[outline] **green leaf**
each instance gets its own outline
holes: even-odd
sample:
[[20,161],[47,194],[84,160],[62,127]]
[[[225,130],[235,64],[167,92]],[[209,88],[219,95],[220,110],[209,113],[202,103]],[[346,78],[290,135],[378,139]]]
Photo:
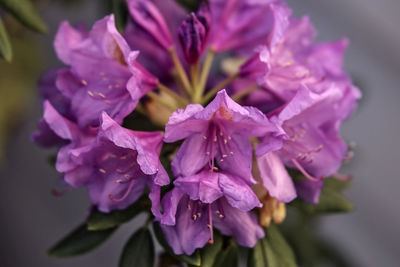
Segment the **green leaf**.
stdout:
[[224,267],[228,266],[230,267],[234,267],[238,266],[239,260],[239,250],[237,245],[233,242],[231,242],[228,246],[228,247],[218,253],[214,264],[213,267]]
[[199,251],[197,250],[191,255],[184,255],[186,254],[178,255],[174,254],[174,253],[172,249],[168,244],[164,237],[164,235],[159,224],[160,223],[154,222],[153,225],[153,229],[156,237],[161,246],[165,249],[165,251],[177,259],[190,265],[197,266],[201,266],[201,257]]
[[137,201],[133,204],[124,210],[116,210],[109,213],[103,213],[95,209],[90,215],[87,221],[87,226],[88,230],[93,231],[105,230],[107,229],[114,228],[132,219],[140,213],[144,211],[150,207],[150,204],[147,197],[142,197]]
[[250,252],[248,256],[248,266],[255,267],[296,267],[297,265],[294,253],[292,249],[288,244],[281,234],[276,226],[273,223],[267,230],[265,238],[259,240],[254,248]]
[[201,260],[201,267],[213,267],[214,264],[216,260],[217,254],[221,251],[223,243],[223,239],[219,234],[215,232],[214,235],[214,243],[212,244],[208,244],[207,246],[200,250]]
[[155,254],[153,241],[150,232],[147,228],[142,228],[133,234],[126,244],[123,250],[119,263],[119,267],[134,267],[138,266],[143,267],[153,267]]
[[111,236],[116,229],[117,228],[110,229],[103,231],[88,231],[85,223],[73,231],[60,241],[48,251],[48,255],[54,257],[67,257],[79,255],[87,252],[95,248],[104,242],[107,238]]
[[270,248],[271,249],[267,249],[267,257],[272,252],[274,256],[273,257],[276,265],[268,265],[272,267],[278,266],[281,267],[296,267],[297,265],[295,256],[293,251],[280,232],[278,228],[275,224],[271,224],[268,228],[266,232],[266,238],[269,244]]
[[12,50],[10,42],[4,25],[1,19],[0,20],[0,58],[7,60],[5,61],[11,62],[12,58]]
[[261,267],[272,266],[276,265],[276,260],[269,244],[265,238],[259,240],[254,248],[250,250],[248,257],[248,265],[246,266],[257,267]]
[[322,190],[320,198],[319,203],[315,205],[311,204],[298,200],[294,201],[292,204],[304,212],[308,214],[327,213],[350,212],[354,209],[353,204],[346,198],[340,192],[351,183],[348,181],[341,181],[333,178],[329,178],[325,180],[323,189]]
[[45,24],[37,12],[35,8],[30,0],[0,0],[0,5],[9,12],[22,23],[29,28],[35,31],[43,33],[47,33],[47,28]]

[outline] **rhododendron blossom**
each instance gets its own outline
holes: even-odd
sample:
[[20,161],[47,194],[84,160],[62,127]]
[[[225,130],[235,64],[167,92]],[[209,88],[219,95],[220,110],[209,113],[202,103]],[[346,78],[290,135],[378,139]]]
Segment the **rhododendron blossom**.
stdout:
[[[114,15],[110,15],[96,22],[89,32],[83,26],[73,27],[67,22],[61,23],[54,42],[57,57],[67,66],[43,74],[40,83],[44,114],[32,139],[39,145],[58,148],[56,168],[62,175],[63,185],[72,188],[86,187],[91,204],[91,212],[100,212],[104,218],[113,218],[100,226],[111,224],[113,228],[126,221],[130,214],[145,210],[149,217],[145,230],[151,221],[160,228],[168,244],[165,248],[168,253],[190,255],[215,241],[215,234],[224,238],[224,247],[233,242],[249,248],[255,247],[261,239],[267,238],[271,223],[279,224],[286,219],[286,206],[298,203],[318,205],[326,182],[335,179],[330,177],[347,177],[338,173],[343,161],[348,158],[348,147],[340,134],[340,125],[352,114],[361,95],[343,68],[343,55],[348,43],[347,38],[331,43],[316,43],[314,30],[308,17],[296,19],[284,0],[218,0],[200,1],[196,11],[187,12],[173,0],[126,0],[126,18],[120,34],[115,25]],[[148,196],[145,204],[139,202],[140,196]]]

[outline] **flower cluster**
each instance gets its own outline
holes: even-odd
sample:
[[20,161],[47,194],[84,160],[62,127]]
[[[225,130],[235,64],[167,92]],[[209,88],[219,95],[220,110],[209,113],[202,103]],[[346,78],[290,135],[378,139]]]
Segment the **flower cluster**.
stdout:
[[[211,0],[202,2],[197,11],[188,14],[172,0],[127,0],[130,17],[122,35],[116,30],[113,14],[95,23],[90,32],[81,26],[74,28],[64,21],[59,28],[54,44],[58,56],[67,66],[43,75],[40,83],[44,113],[32,140],[43,146],[55,146],[59,148],[56,167],[63,176],[64,183],[72,188],[86,187],[92,204],[104,213],[124,209],[136,201],[144,192],[148,192],[155,221],[159,222],[168,242],[176,254],[189,254],[213,241],[214,228],[224,235],[233,236],[239,245],[253,247],[264,235],[263,226],[267,227],[271,222],[280,223],[285,219],[285,205],[298,197],[315,205],[318,201],[325,178],[337,173],[347,153],[347,146],[339,134],[340,125],[354,110],[360,93],[343,69],[343,55],[348,42],[344,39],[333,43],[314,43],[314,28],[307,17],[300,19],[292,17],[290,9],[283,0]],[[134,131],[122,122],[131,112],[139,112],[165,131]],[[166,165],[161,164],[160,153],[164,143],[171,143],[177,149],[168,155]],[[295,170],[302,174],[302,179],[294,179],[288,169]],[[174,184],[168,192],[161,194],[161,187],[170,184]],[[172,169],[172,178],[164,168]],[[253,209],[259,209],[258,218]]]

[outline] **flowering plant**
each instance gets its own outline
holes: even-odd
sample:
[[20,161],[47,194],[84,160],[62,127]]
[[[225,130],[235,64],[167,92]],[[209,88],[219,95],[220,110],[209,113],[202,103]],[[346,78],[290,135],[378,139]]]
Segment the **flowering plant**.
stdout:
[[[79,228],[49,250],[50,255],[61,257],[76,255],[90,250],[105,240],[122,224],[143,212],[148,215],[148,222],[129,238],[121,255],[120,266],[154,266],[153,233],[165,251],[159,262],[167,266],[167,258],[193,266],[236,266],[243,250],[247,253],[248,266],[313,266],[320,260],[332,260],[308,230],[315,215],[320,213],[350,211],[353,206],[339,193],[348,183],[349,177],[338,173],[340,167],[353,153],[339,135],[341,123],[351,115],[361,94],[343,69],[343,55],[348,43],[346,39],[330,43],[316,43],[314,30],[308,17],[295,18],[284,0],[218,0],[200,1],[190,13],[172,0],[127,0],[125,11],[130,14],[125,22],[118,17],[120,32],[115,25],[115,15],[109,15],[96,22],[90,30],[82,26],[73,27],[67,22],[61,23],[53,44],[59,58],[66,66],[43,75],[40,82],[44,113],[32,138],[39,145],[59,148],[55,167],[62,175],[62,183],[67,189],[85,187],[92,204],[88,218]],[[302,246],[313,247],[312,251],[320,256],[310,259]]]

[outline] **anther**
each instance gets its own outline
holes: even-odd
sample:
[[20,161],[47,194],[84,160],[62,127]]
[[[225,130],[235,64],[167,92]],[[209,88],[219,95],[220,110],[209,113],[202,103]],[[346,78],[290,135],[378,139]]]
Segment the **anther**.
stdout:
[[88,85],[87,81],[85,80],[81,80],[81,83],[86,86]]
[[94,96],[93,92],[89,91],[87,91],[88,95],[92,97]]
[[106,172],[104,169],[100,168],[99,170],[100,172],[105,174]]

